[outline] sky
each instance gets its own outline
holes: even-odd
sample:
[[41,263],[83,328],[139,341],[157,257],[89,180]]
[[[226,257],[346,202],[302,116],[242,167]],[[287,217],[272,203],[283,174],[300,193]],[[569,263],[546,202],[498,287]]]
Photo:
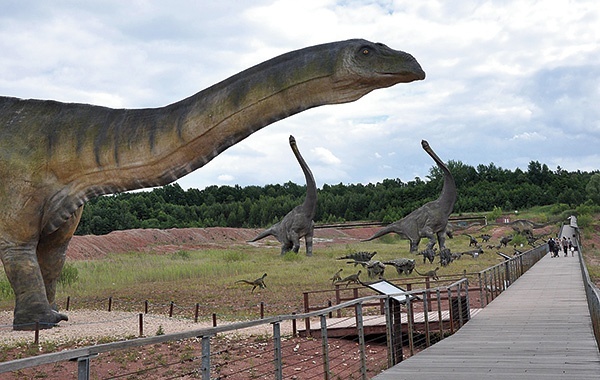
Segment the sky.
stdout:
[[252,66],[286,52],[318,44],[361,37],[412,54],[426,71],[427,79],[375,91],[350,104],[318,106],[270,125],[220,154],[207,165],[176,181],[185,189],[219,185],[241,186],[292,183],[305,184],[304,176],[288,144],[289,135],[293,135],[320,188],[326,184],[377,183],[389,178],[408,182],[417,177],[425,180],[435,162],[420,148],[424,138],[443,161],[455,160],[474,167],[481,164],[526,171],[531,160],[545,164],[551,169],[600,171],[600,3],[596,0],[510,1],[454,1],[432,0],[408,1],[358,0],[154,1],[132,0],[67,1],[1,0],[0,25],[0,96],[56,100],[123,108],[159,107],[176,102]]

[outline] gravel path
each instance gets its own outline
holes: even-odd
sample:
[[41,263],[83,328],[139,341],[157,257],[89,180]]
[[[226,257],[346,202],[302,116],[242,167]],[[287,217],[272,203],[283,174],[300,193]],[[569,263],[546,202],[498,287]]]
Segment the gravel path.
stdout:
[[[60,322],[58,326],[51,329],[40,330],[39,339],[40,343],[51,342],[58,344],[71,341],[78,341],[82,346],[95,343],[101,338],[109,337],[117,340],[135,337],[139,336],[139,313],[135,312],[80,310],[72,310],[68,312],[69,320]],[[143,318],[144,324],[143,328],[145,336],[154,336],[160,328],[166,334],[212,327],[212,322],[200,321],[196,323],[189,319],[148,314],[144,314]],[[0,311],[0,344],[33,343],[35,336],[34,331],[12,331],[12,311]],[[270,324],[263,325],[236,331],[237,334],[246,335],[261,335],[272,334],[272,328]],[[291,325],[282,322],[281,327],[281,334],[291,334]]]

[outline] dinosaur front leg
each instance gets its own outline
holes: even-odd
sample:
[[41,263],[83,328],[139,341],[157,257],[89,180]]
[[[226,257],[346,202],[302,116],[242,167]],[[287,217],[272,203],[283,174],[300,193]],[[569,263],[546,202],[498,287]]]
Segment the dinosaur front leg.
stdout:
[[313,254],[313,231],[311,230],[310,232],[305,235],[306,257],[307,256],[312,256]]
[[420,241],[420,237],[416,237],[418,238],[409,238],[410,244],[410,251],[411,253],[415,253],[418,252],[418,248]]
[[15,293],[15,305],[13,327],[16,330],[30,330],[35,328],[35,322],[40,322],[40,328],[49,328],[60,321],[66,319],[66,316],[62,315],[51,309],[47,299],[46,290],[34,247],[33,244],[20,246],[12,246],[8,247],[5,243],[1,253],[4,267],[7,276]]
[[53,309],[58,310],[55,303],[56,287],[66,259],[66,251],[69,243],[77,227],[84,207],[80,207],[60,228],[51,234],[41,237],[37,249],[37,257],[46,290],[47,300]]
[[[446,231],[445,230],[437,233],[437,238],[440,251],[441,250],[445,248]],[[435,245],[435,242],[432,244]]]

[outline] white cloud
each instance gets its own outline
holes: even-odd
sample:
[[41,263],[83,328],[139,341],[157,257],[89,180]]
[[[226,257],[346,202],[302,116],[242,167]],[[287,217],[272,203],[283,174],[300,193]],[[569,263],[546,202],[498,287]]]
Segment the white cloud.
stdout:
[[0,18],[0,95],[98,104],[113,107],[157,107],[185,98],[246,68],[284,52],[319,43],[352,38],[366,38],[415,55],[427,73],[427,80],[378,90],[353,103],[315,108],[276,123],[225,151],[206,166],[178,181],[185,187],[203,187],[214,184],[304,183],[304,178],[287,144],[289,134],[294,134],[319,183],[372,183],[388,178],[411,180],[416,176],[424,178],[433,164],[420,147],[420,139],[427,139],[444,160],[458,160],[471,165],[494,163],[509,170],[534,160],[567,168],[600,169],[596,148],[600,143],[600,11],[595,0],[536,2],[511,0],[500,2],[453,2],[426,0],[417,2],[281,0],[199,2],[193,1],[160,2],[111,0],[100,2],[32,2],[25,6],[5,3]]

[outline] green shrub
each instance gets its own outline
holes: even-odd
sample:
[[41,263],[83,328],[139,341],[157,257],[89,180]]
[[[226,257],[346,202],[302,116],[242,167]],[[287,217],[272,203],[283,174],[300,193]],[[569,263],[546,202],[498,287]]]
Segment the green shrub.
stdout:
[[246,255],[242,252],[238,251],[226,251],[224,254],[224,261],[228,263],[238,262],[242,261],[246,259]]
[[523,246],[523,247],[527,245],[528,243],[527,239],[525,236],[516,234],[511,241],[511,244],[515,245],[518,247]]
[[0,299],[4,300],[5,299],[9,299],[13,297],[14,293],[12,288],[8,280],[6,279],[0,279]]
[[303,260],[303,256],[301,256],[301,254],[293,252],[294,251],[289,251],[284,254],[283,259],[285,261],[292,262],[297,261],[301,261]]
[[494,221],[500,217],[502,216],[502,210],[500,207],[496,206],[495,205],[493,209],[488,215],[488,220]]
[[190,260],[191,258],[191,253],[188,251],[184,250],[180,250],[178,251],[173,253],[171,257],[172,259],[177,260],[177,259],[182,260]]
[[70,286],[79,280],[79,276],[78,269],[73,265],[67,262],[64,266],[58,281],[63,287]]

